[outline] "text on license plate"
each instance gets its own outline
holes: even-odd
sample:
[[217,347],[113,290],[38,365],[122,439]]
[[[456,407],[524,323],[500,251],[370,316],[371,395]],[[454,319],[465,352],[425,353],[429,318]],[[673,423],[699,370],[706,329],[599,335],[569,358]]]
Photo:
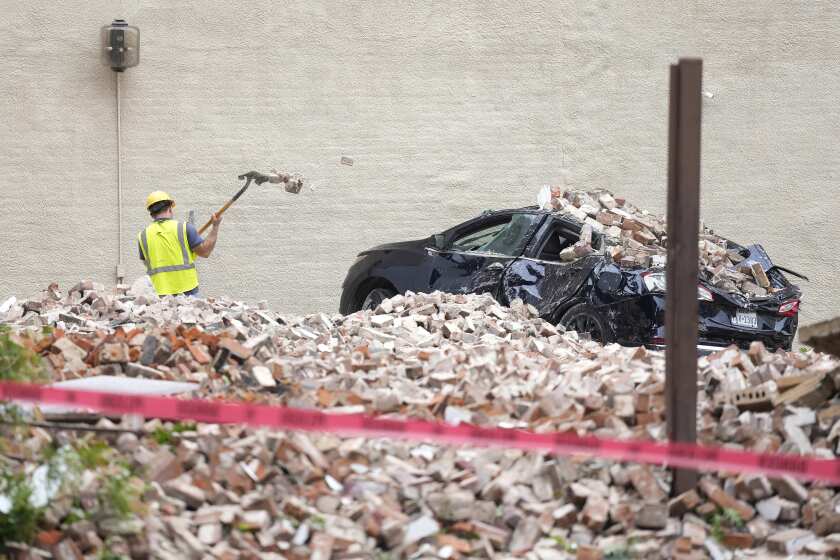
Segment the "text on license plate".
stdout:
[[732,318],[732,322],[734,325],[756,329],[758,328],[757,319],[757,314],[754,312],[750,312],[736,311],[736,315]]

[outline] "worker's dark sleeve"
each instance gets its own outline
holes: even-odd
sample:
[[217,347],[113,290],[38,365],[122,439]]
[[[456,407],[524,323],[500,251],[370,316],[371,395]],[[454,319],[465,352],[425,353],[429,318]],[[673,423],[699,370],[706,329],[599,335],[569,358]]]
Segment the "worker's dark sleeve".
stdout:
[[189,248],[194,250],[197,246],[204,242],[204,240],[198,232],[193,224],[187,223],[186,228]]

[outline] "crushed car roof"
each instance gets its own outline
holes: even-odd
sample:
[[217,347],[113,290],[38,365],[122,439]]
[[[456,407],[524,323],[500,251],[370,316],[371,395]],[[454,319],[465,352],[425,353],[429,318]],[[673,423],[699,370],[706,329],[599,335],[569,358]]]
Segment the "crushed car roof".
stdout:
[[[570,261],[590,252],[601,252],[624,268],[665,268],[667,253],[667,233],[665,217],[637,207],[606,189],[587,191],[554,187],[543,187],[538,196],[538,204],[519,208],[484,212],[484,215],[507,212],[523,211],[557,215],[580,224],[580,241],[561,254],[561,259]],[[786,289],[788,284],[760,246],[744,247],[716,234],[702,223],[699,238],[700,262],[700,277],[707,283],[725,292],[739,294],[749,299],[767,297]],[[597,251],[592,246],[593,235],[604,240]],[[759,253],[755,259],[751,253]]]

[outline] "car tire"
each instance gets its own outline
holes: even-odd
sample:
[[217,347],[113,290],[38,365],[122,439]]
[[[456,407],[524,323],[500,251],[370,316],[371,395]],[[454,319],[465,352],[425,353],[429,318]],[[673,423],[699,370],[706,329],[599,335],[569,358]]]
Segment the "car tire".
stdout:
[[387,288],[375,288],[369,292],[363,301],[361,308],[361,310],[375,310],[383,300],[388,299],[396,295],[396,292]]
[[580,303],[573,306],[564,313],[559,322],[566,330],[574,330],[580,334],[589,334],[592,339],[604,344],[613,342],[612,332],[601,314],[590,306],[584,303]]

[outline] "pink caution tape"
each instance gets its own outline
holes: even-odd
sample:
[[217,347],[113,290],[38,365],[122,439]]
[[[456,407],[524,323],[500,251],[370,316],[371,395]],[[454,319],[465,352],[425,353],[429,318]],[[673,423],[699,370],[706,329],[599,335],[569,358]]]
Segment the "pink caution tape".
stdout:
[[359,414],[332,414],[320,411],[269,405],[261,405],[153,396],[140,396],[100,392],[71,390],[28,384],[0,382],[0,399],[71,405],[112,414],[135,414],[150,418],[193,421],[205,423],[240,423],[258,427],[333,433],[345,436],[388,437],[439,443],[467,444],[549,452],[564,455],[577,454],[622,461],[691,468],[699,471],[708,470],[758,473],[773,476],[788,475],[797,479],[830,482],[840,485],[840,460],[819,459],[787,454],[763,454],[717,447],[678,443],[656,443],[647,441],[604,439],[570,433],[538,433],[530,431],[500,428],[487,428],[464,424],[455,426],[438,422],[388,419]]

